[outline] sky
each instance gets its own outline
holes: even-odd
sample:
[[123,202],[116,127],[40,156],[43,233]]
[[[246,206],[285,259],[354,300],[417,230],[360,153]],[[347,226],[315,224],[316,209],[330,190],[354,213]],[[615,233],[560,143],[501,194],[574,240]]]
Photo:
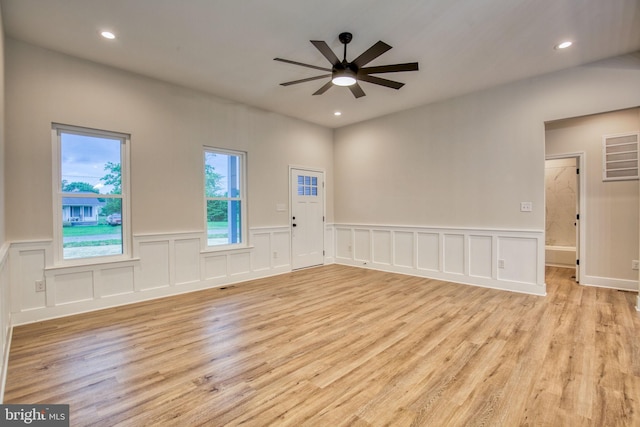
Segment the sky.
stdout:
[[[121,146],[122,142],[120,139],[90,136],[61,132],[61,180],[65,180],[69,183],[74,182],[84,182],[90,184],[102,194],[107,194],[111,192],[113,186],[105,186],[100,179],[106,175],[105,165],[109,162],[117,164],[121,162]],[[214,167],[215,171],[223,176],[220,185],[225,189],[227,185],[228,154],[215,154],[208,152],[206,162]]]
[[109,162],[120,164],[121,140],[80,135],[68,133],[61,133],[62,146],[61,153],[61,179],[70,182],[85,182],[90,184],[102,194],[107,194],[112,190],[112,186],[106,186],[99,180],[108,173],[104,166]]

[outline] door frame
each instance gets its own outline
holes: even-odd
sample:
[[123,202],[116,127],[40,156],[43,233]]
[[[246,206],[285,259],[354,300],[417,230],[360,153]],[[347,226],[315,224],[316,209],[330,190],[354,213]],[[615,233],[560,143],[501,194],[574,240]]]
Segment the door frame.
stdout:
[[292,214],[293,201],[292,194],[293,190],[292,183],[292,170],[303,170],[322,174],[322,178],[323,183],[321,191],[323,208],[323,222],[322,226],[323,230],[323,242],[322,246],[323,252],[323,266],[326,262],[326,184],[326,173],[325,169],[312,167],[288,164],[288,169],[288,202],[289,208],[288,210],[289,240],[290,266],[293,271],[293,260],[294,256],[293,251]]
[[[579,220],[577,220],[578,228],[577,236],[578,240],[576,247],[576,257],[580,262],[576,269],[576,278],[579,284],[586,276],[586,266],[587,262],[586,251],[586,242],[587,238],[586,233],[587,216],[586,211],[586,179],[587,175],[586,170],[586,152],[582,151],[578,152],[572,152],[549,155],[545,155],[545,160],[564,159],[576,159],[576,166],[579,171],[578,178],[578,190],[577,194],[579,213]],[[545,193],[545,222],[546,220],[546,186],[543,185]],[[546,230],[545,232],[545,243],[546,241]]]

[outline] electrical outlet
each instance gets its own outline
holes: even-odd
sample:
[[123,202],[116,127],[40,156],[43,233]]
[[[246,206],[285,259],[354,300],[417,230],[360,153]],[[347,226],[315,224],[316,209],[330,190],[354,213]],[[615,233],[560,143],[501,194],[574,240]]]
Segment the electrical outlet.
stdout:
[[501,259],[499,260],[498,261],[498,268],[503,269],[505,268],[505,261]]
[[44,292],[46,288],[45,285],[45,281],[43,280],[38,280],[35,282],[36,292]]
[[638,260],[632,260],[632,270],[639,270],[640,268],[640,261]]
[[348,245],[348,252],[352,252],[352,246],[350,245]]
[[520,211],[523,212],[532,212],[533,209],[532,202],[521,202],[520,205]]
[[276,259],[278,258],[278,253],[277,251],[273,251],[273,258]]

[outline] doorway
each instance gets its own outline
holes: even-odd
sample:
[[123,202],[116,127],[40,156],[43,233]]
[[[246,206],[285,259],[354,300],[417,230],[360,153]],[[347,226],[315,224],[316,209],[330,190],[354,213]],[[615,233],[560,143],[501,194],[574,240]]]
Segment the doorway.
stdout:
[[290,210],[292,269],[300,269],[324,264],[324,200],[325,196],[324,187],[324,171],[295,168],[290,168]]
[[583,230],[585,230],[584,218],[580,213],[585,211],[583,194],[585,173],[584,168],[584,153],[571,153],[553,156],[547,156],[545,163],[545,264],[551,266],[575,268],[575,281],[579,283],[585,267],[580,255],[585,241]]

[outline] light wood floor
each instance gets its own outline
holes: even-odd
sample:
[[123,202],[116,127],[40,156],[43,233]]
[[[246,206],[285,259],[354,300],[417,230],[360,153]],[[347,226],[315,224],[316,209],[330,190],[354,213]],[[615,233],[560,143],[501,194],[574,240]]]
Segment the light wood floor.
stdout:
[[548,297],[537,297],[334,265],[246,283],[15,328],[8,369],[5,403],[70,403],[72,426],[208,425],[411,426],[581,426],[640,426],[640,315],[634,310],[635,294],[580,286],[572,282],[570,269],[547,269]]

